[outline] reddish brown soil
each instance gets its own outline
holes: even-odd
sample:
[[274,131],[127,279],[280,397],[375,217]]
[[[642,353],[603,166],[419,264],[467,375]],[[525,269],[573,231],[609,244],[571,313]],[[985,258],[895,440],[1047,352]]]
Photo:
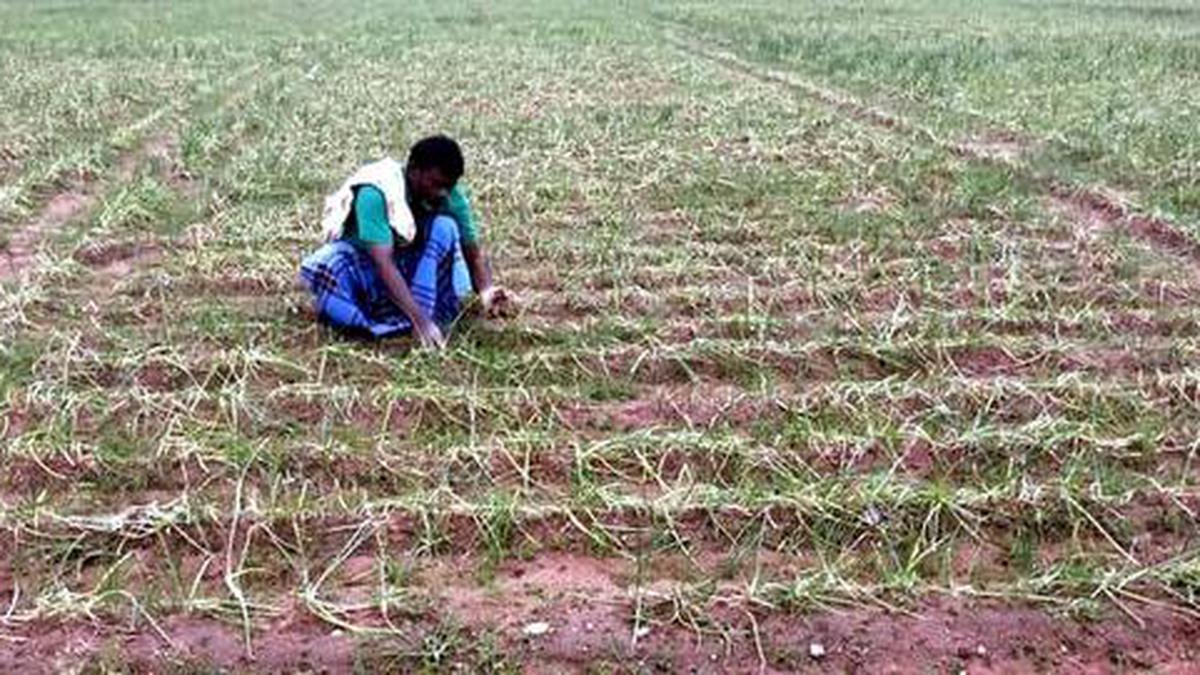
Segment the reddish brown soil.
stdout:
[[140,367],[134,376],[134,381],[139,386],[155,392],[164,392],[173,391],[185,385],[188,380],[186,375],[160,362],[151,362]]
[[95,198],[91,182],[79,179],[69,187],[53,195],[46,203],[33,220],[16,230],[8,239],[0,253],[0,283],[14,278],[31,265],[36,254],[38,246],[44,238],[78,216],[90,207]]
[[[938,672],[968,670],[972,672],[1098,672],[1152,668],[1189,670],[1199,666],[1194,640],[1200,636],[1200,622],[1154,610],[1141,615],[1145,627],[1116,618],[1091,623],[1060,619],[1031,608],[1009,607],[947,599],[931,602],[919,608],[914,616],[899,616],[871,610],[859,610],[822,616],[792,624],[785,619],[770,618],[759,627],[776,645],[785,642],[778,667],[782,669],[859,670],[866,672]],[[807,644],[820,643],[830,655],[818,665],[810,660]]]
[[[299,477],[319,489],[357,489],[387,492],[450,487],[465,496],[497,489],[537,490],[544,501],[567,493],[581,470],[599,482],[620,481],[630,491],[654,491],[658,484],[731,486],[750,481],[770,481],[782,467],[798,473],[895,472],[897,477],[918,480],[948,480],[976,475],[982,468],[999,464],[996,444],[942,443],[935,446],[916,436],[904,438],[899,449],[858,441],[797,442],[774,450],[759,449],[751,455],[741,449],[672,447],[668,445],[618,453],[580,452],[569,446],[530,451],[497,449],[453,458],[431,457],[411,447],[372,456],[294,451],[271,462],[272,471],[284,476]],[[50,455],[37,457],[15,456],[9,459],[0,482],[0,491],[13,499],[47,498],[66,501],[86,490],[94,507],[100,509],[147,500],[146,489],[177,494],[189,489],[196,498],[221,499],[222,493],[199,492],[197,484],[230,485],[237,479],[237,468],[228,464],[172,456],[122,461],[97,461],[90,455],[73,457]],[[1135,470],[1168,482],[1187,476],[1200,477],[1200,468],[1187,464],[1189,436],[1164,439],[1153,455],[1136,452],[1106,460],[1105,466]],[[1045,408],[1031,402],[1022,406],[1019,401],[992,412],[990,419],[1020,423],[1034,419]],[[1028,471],[1030,477],[1052,479],[1060,468],[1051,461]],[[1182,408],[1195,400],[1178,392],[1163,403]],[[1041,454],[1015,443],[1009,450],[1018,458]],[[139,436],[152,446],[157,443],[159,430],[139,430]],[[602,440],[603,433],[582,431],[579,437]],[[381,423],[377,421],[363,434],[377,434]],[[262,477],[256,470],[248,479],[255,486]],[[104,486],[99,494],[89,489],[93,485]],[[279,432],[294,432],[294,428],[279,426]]]
[[11,407],[0,414],[0,440],[15,438],[20,436],[25,430],[29,424],[33,415],[29,409],[22,408]]
[[[702,318],[744,315],[751,306],[756,313],[786,316],[812,308],[813,294],[806,288],[782,288],[756,284],[752,292],[748,287],[748,279],[743,277],[726,291],[699,293],[694,289],[671,288],[670,284],[659,284],[623,289],[620,310],[622,316],[633,318],[655,317]],[[592,319],[607,314],[612,306],[611,296],[606,290],[591,294],[577,293],[545,295],[541,294],[524,294],[522,309],[524,315],[533,318],[545,318],[557,324],[564,320]]]
[[1156,249],[1200,263],[1200,243],[1164,219],[1132,214],[1127,206],[1120,198],[1098,189],[1079,190],[1060,184],[1051,184],[1050,191],[1055,200],[1061,204],[1064,211],[1073,214],[1083,230],[1094,231],[1100,226],[1119,227],[1132,236],[1146,242]]
[[1071,248],[1076,251],[1080,248],[1099,235],[1111,225],[1114,219],[1105,211],[1093,209],[1081,201],[1060,196],[1051,195],[1047,198],[1044,206],[1048,211],[1061,217],[1070,223],[1074,237]]
[[[581,671],[591,664],[607,663],[619,670],[726,671],[849,670],[915,672],[953,670],[1020,672],[1031,670],[1090,671],[1147,668],[1190,670],[1197,666],[1192,646],[1200,633],[1196,620],[1150,606],[1136,605],[1137,621],[1114,612],[1096,621],[1056,617],[1034,608],[956,598],[926,598],[908,614],[865,608],[801,613],[744,604],[745,578],[716,585],[725,601],[675,593],[677,578],[656,567],[647,575],[632,561],[587,556],[591,542],[566,518],[554,513],[514,524],[514,539],[562,544],[571,550],[498,563],[486,583],[477,581],[486,536],[478,519],[461,514],[443,518],[448,550],[468,552],[468,558],[419,562],[414,587],[432,595],[424,600],[406,597],[396,619],[402,635],[364,644],[316,618],[297,600],[283,602],[282,617],[256,624],[251,658],[237,627],[198,614],[159,617],[170,639],[164,640],[143,622],[101,613],[92,621],[66,619],[0,623],[0,671],[64,671],[86,661],[128,663],[143,671],[163,671],[180,661],[246,670],[343,672],[355,668],[412,667],[434,633],[455,625],[461,631],[459,664],[483,656],[468,645],[494,634],[501,654],[534,671]],[[742,400],[734,388],[701,387],[684,397],[675,388],[620,402],[578,403],[555,411],[580,438],[665,425],[705,429],[724,423],[745,426],[780,413],[769,402]],[[992,347],[964,347],[938,359],[972,376],[1024,375],[1036,371],[1133,372],[1180,365],[1160,351],[1094,350],[1071,355],[1014,354]],[[752,363],[807,378],[876,377],[920,372],[930,364],[922,355],[879,356],[863,350],[826,348],[803,354],[753,353]],[[1179,536],[1163,525],[1178,507],[1138,497],[1123,510],[1139,534],[1127,548],[1149,562],[1178,551]],[[365,458],[320,458],[275,468],[284,472],[351,485],[366,474],[423,469],[418,462],[397,467],[366,463]],[[578,465],[565,453],[544,453],[518,468],[495,452],[484,461],[499,485],[531,475],[561,488]],[[449,414],[420,405],[386,404],[384,408],[362,405],[348,412],[350,427],[406,435],[425,417]],[[740,374],[718,354],[684,362],[649,359],[637,367],[653,381],[689,381],[693,375],[723,381]],[[689,542],[721,541],[751,518],[750,514],[699,509],[678,515],[680,533]],[[174,391],[192,382],[164,363],[149,362],[123,372],[101,371],[98,386],[136,385],[154,392]],[[118,277],[161,254],[157,247],[117,243],[78,252],[79,261]],[[327,591],[332,599],[370,603],[376,575],[372,556],[350,557]],[[895,461],[901,470],[919,477],[944,460],[925,441],[911,440],[896,460],[872,448],[861,454],[873,466]],[[312,426],[326,421],[328,411],[311,400],[282,395],[266,403],[272,421]],[[1158,246],[1182,251],[1189,244],[1123,213],[1115,217],[1104,206],[1071,202],[1081,218],[1108,223],[1123,219]],[[631,509],[596,516],[620,535],[646,546],[658,524],[652,514]],[[720,458],[696,458],[665,450],[652,458],[665,480],[681,476],[681,467],[704,467],[689,476],[721,477]],[[273,280],[234,279],[193,282],[201,293],[229,295],[271,295],[279,291]],[[396,511],[383,538],[397,548],[411,551],[428,514]],[[313,530],[305,555],[327,555],[340,523],[291,520],[286,525]],[[815,88],[813,96],[884,127],[905,126],[903,121]],[[56,457],[36,469],[64,480],[106,472],[90,459],[75,464]],[[864,294],[865,305],[879,312],[920,301],[900,290],[878,288]],[[178,532],[166,532],[161,539],[125,542],[143,567],[158,562],[144,547],[177,541]],[[960,555],[959,569],[996,566],[997,546]],[[13,584],[8,541],[0,537],[0,599]],[[778,508],[776,539],[795,537],[801,517]],[[347,618],[379,629],[384,622],[372,609],[359,609]],[[30,421],[28,410],[10,412],[10,437]],[[74,205],[49,202],[46,217],[72,217]],[[220,563],[206,573],[206,591],[220,593]],[[635,457],[613,460],[617,470],[637,476]],[[148,154],[170,156],[170,141],[149,142]],[[9,461],[14,481],[28,488],[20,473],[34,468]],[[177,465],[162,467],[158,477],[189,473]],[[1191,295],[1156,287],[1152,292],[1185,300]],[[1004,289],[988,285],[989,300],[1002,302]],[[746,235],[724,232],[712,236],[721,244]],[[695,299],[678,299],[680,313],[696,309]],[[954,246],[933,251],[948,260],[959,257]],[[157,486],[152,481],[133,502],[144,503]],[[886,209],[887,204],[847,205],[859,211]],[[846,466],[834,447],[827,466]],[[534,622],[546,622],[546,633],[528,634]],[[658,306],[633,301],[643,312],[657,314]],[[786,568],[788,556],[775,556],[774,568]],[[137,165],[122,162],[120,173],[131,175]],[[183,566],[187,577],[199,567],[193,560]],[[627,373],[636,362],[615,362]],[[263,490],[256,474],[247,485]],[[1031,414],[1014,404],[1015,417]],[[661,280],[644,278],[647,289]],[[1152,319],[1145,330],[1161,330]]]
[[[136,242],[124,241],[88,245],[75,253],[76,260],[94,269],[94,274],[88,289],[100,297],[108,297],[124,281],[129,279],[136,272],[158,263],[165,256],[162,249],[156,242]],[[148,318],[146,308],[138,307],[134,318],[141,324]],[[111,307],[111,303],[104,302],[100,305],[106,309]]]
[[[760,549],[803,550],[805,533],[830,524],[830,520],[783,503],[752,508],[691,506],[672,507],[670,528],[647,504],[666,495],[670,489],[630,482],[622,492],[632,497],[644,492],[648,503],[566,513],[551,506],[564,500],[563,491],[534,484],[528,509],[514,514],[499,542],[486,513],[449,510],[423,511],[396,508],[381,525],[379,540],[391,554],[411,555],[432,545],[438,553],[473,556],[477,562],[490,549],[514,555],[542,550],[586,555],[596,550],[598,541],[615,551],[633,553],[663,546],[666,534],[694,549],[731,554],[746,545],[736,539],[753,533]],[[1051,562],[1066,563],[1076,555],[1114,556],[1113,540],[1127,550],[1135,550],[1140,562],[1162,561],[1185,552],[1196,534],[1191,514],[1200,509],[1200,498],[1137,493],[1127,503],[1095,513],[1103,518],[1109,531],[1102,533],[1086,526],[1073,530],[1071,547]],[[205,517],[158,532],[127,530],[124,534],[85,530],[67,520],[40,523],[38,545],[44,546],[53,538],[89,547],[118,546],[122,551],[190,551],[191,542],[205,542],[210,550],[221,551],[231,532],[221,516]],[[989,506],[988,520],[972,530],[1005,551],[1016,527],[1069,528],[1078,515],[1066,502],[1047,500],[1036,514],[1022,503],[999,502]],[[257,520],[256,527],[270,527],[284,542],[300,536],[307,555],[333,554],[344,544],[350,531],[362,524],[353,514],[294,519],[277,514]],[[80,495],[87,506],[60,506],[64,516],[74,511],[109,513],[154,511],[179,497],[179,491],[148,488],[138,492],[108,494],[120,503],[100,504],[93,492]],[[197,474],[189,493],[193,504],[218,506],[232,502],[232,480],[218,481]],[[856,529],[842,531],[849,551],[866,556],[888,538],[864,522],[839,523]],[[274,544],[260,534],[247,549],[258,562],[282,575],[295,574],[294,561],[282,558]],[[927,512],[902,510],[882,514],[892,529],[919,528]],[[1160,596],[1154,581],[1129,589]],[[482,494],[458,490],[464,498],[486,499],[495,493],[486,488]],[[376,466],[379,473],[394,470],[403,477],[406,465]],[[251,490],[271,489],[256,471]],[[992,572],[1009,579],[1014,572],[1005,567]],[[146,577],[160,576],[161,570],[151,567]],[[975,545],[974,540],[959,540],[954,546]],[[86,568],[102,572],[106,568],[99,563]],[[792,469],[797,472],[812,468],[807,465]],[[924,460],[917,455],[913,468]],[[365,478],[382,482],[379,475]],[[0,491],[5,500],[15,497]]]
[[870,311],[877,312],[892,312],[900,308],[906,308],[910,310],[918,309],[922,306],[923,300],[920,289],[906,289],[889,286],[884,286],[863,290],[862,293],[861,305]]
[[[528,290],[523,296],[522,309],[526,322],[543,320],[550,328],[569,321],[592,320],[609,315],[617,306],[623,316],[695,322],[699,331],[686,337],[688,341],[698,336],[720,336],[712,328],[735,323],[729,320],[751,313],[759,317],[796,322],[798,313],[819,320],[824,313],[842,317],[842,313],[824,312],[819,291],[797,284],[784,284],[735,274],[710,291],[664,279],[621,288],[619,306],[612,290],[553,292]],[[1043,271],[1044,295],[1035,300],[1052,306],[1067,316],[1071,310],[1097,310],[1124,311],[1141,308],[1190,307],[1200,295],[1200,278],[1159,279],[1149,271],[1136,280],[1119,279],[1110,257],[1083,242],[1072,244],[1071,260],[1053,271]],[[934,294],[915,286],[900,285],[889,279],[843,291],[843,300],[867,311],[882,312],[904,307],[915,310],[927,307],[964,310],[993,307],[1011,300],[1006,270],[994,264],[982,269],[960,264],[961,282],[945,291]],[[961,254],[952,242],[932,239],[928,245],[934,255],[954,259]],[[861,317],[861,324],[872,325],[871,317]],[[1027,297],[1020,302],[1031,302],[1036,299]]]
[[[951,234],[939,237],[926,240],[925,246],[928,251],[945,262],[954,262],[959,260],[962,255],[962,245],[960,242],[960,236],[955,234]],[[947,229],[955,230],[953,226]]]
[[[1200,334],[1200,321],[1185,316],[1171,317],[1159,317],[1136,311],[1117,310],[1108,312],[1090,321],[1083,321],[1065,317],[1014,319],[968,316],[956,317],[948,322],[955,331],[980,333],[985,332],[990,335],[1029,336],[1057,335],[1068,338],[1077,338],[1093,334],[1103,338],[1115,331],[1124,336],[1158,337],[1193,336]],[[869,319],[863,323],[870,323]]]
[[[349,672],[352,668],[405,669],[420,667],[423,650],[450,636],[451,650],[441,667],[478,668],[502,660],[534,672],[583,672],[602,665],[619,671],[728,672],[860,671],[865,672],[1105,672],[1151,669],[1170,672],[1195,672],[1200,621],[1146,605],[1132,607],[1139,622],[1115,612],[1094,620],[1055,616],[1034,607],[949,597],[930,597],[904,614],[866,607],[793,612],[756,607],[749,611],[734,585],[717,588],[726,601],[673,604],[675,582],[660,576],[640,582],[636,563],[548,553],[527,561],[502,563],[488,581],[480,579],[475,562],[447,560],[418,565],[418,577],[432,595],[393,609],[394,636],[362,641],[313,617],[298,602],[284,607],[283,618],[265,621],[253,632],[249,657],[238,626],[197,615],[158,617],[170,645],[142,622],[131,624],[127,616],[87,621],[44,621],[6,626],[1,632],[0,669],[6,672],[57,672],[87,663],[133,667],[138,672],[158,672],[173,664],[259,671]],[[370,596],[373,559],[347,561],[348,584],[329,591],[335,601]],[[382,627],[381,617],[373,610],[347,616],[361,626]],[[635,626],[636,607],[642,616]]]
[[1159,248],[1194,261],[1200,261],[1200,243],[1188,235],[1179,230],[1169,222],[1162,219],[1143,216],[1132,216],[1127,218],[1127,227],[1131,234],[1148,242]]
[[668,211],[660,211],[649,214],[641,225],[641,230],[638,239],[642,245],[653,246],[665,246],[678,245],[684,242],[692,241],[698,226],[686,211],[679,209]]
[[1038,371],[1058,373],[1073,372],[1093,373],[1097,375],[1126,374],[1174,371],[1187,365],[1176,360],[1169,349],[1161,350],[1098,347],[1093,349],[1059,354],[1040,352],[1029,354],[1018,354],[994,347],[972,347],[954,350],[951,354],[951,360],[955,368],[964,375],[975,377],[985,377],[1025,375]]

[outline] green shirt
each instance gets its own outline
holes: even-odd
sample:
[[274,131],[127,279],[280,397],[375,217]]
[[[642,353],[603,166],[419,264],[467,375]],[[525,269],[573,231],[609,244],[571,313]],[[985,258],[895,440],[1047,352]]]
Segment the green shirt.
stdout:
[[[355,189],[353,215],[344,232],[343,238],[363,250],[378,245],[403,245],[393,241],[393,233],[387,218],[385,197],[380,190],[370,185],[364,185]],[[436,213],[451,216],[458,225],[460,239],[463,245],[475,245],[479,239],[474,218],[468,198],[462,186],[457,183],[449,194],[436,209]]]
[[477,244],[478,234],[471,206],[465,190],[461,184],[456,184],[442,204],[438,212],[451,216],[458,224],[461,243],[465,246]]

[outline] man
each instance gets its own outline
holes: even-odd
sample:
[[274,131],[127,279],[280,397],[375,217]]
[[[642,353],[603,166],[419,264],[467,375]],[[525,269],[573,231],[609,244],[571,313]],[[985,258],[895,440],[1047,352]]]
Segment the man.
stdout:
[[458,317],[461,299],[469,287],[475,291],[487,315],[503,314],[509,305],[506,293],[493,284],[489,260],[481,242],[469,202],[458,182],[464,171],[464,160],[458,144],[446,136],[431,136],[413,145],[405,166],[388,157],[360,168],[326,201],[323,222],[327,243],[301,263],[301,278],[315,296],[314,308],[320,320],[337,328],[381,338],[410,331],[424,348],[445,347],[445,329]]

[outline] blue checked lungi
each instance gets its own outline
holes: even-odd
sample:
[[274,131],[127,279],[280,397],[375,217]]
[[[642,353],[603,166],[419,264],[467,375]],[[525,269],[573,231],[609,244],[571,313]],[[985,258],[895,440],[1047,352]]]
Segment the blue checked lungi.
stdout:
[[[411,322],[392,301],[368,253],[343,240],[327,243],[302,261],[300,274],[314,295],[319,319],[330,326],[379,338],[402,334],[412,330]],[[413,245],[396,249],[394,256],[399,271],[409,285],[417,304],[428,311],[432,307],[432,319],[444,328],[458,318],[461,300],[470,289],[470,279],[457,237],[453,239],[451,253],[437,262],[436,285],[416,279],[417,267],[430,244],[429,230],[433,219],[429,219],[419,227],[422,231]]]

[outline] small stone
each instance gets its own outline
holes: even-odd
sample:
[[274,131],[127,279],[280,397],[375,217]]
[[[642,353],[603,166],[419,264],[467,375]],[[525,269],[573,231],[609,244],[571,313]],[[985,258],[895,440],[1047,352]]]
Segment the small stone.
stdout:
[[813,642],[809,644],[809,654],[812,659],[822,659],[826,654],[826,649],[821,643]]
[[649,626],[639,626],[634,632],[634,636],[637,640],[645,637],[649,634],[651,630]]
[[976,650],[976,654],[981,657],[987,657],[988,651],[986,647],[982,645],[979,645]]
[[873,505],[868,505],[861,515],[862,521],[869,526],[874,527],[878,526],[886,520],[886,515]]
[[547,622],[540,621],[529,623],[523,627],[523,634],[529,637],[537,637],[545,634],[550,631],[550,624]]

